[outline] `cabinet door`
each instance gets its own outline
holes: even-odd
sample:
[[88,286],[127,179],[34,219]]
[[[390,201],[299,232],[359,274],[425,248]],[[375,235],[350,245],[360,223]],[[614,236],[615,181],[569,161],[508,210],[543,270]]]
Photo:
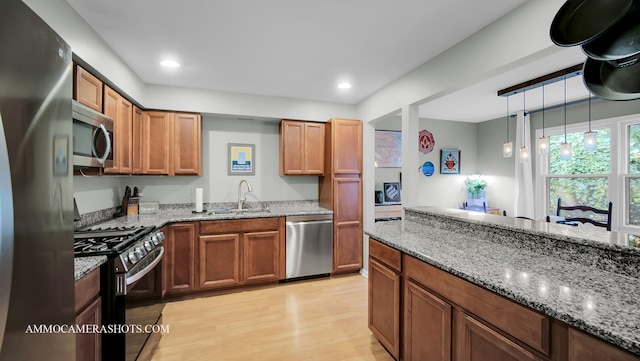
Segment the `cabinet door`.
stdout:
[[304,149],[305,127],[305,123],[298,121],[290,121],[282,120],[280,127],[280,175],[300,175],[304,174],[304,166],[305,158]]
[[[102,351],[101,344],[101,333],[76,333],[76,361],[98,361],[102,359],[101,355]],[[99,297],[75,317],[75,323],[77,326],[90,325],[96,325],[101,326],[102,303]]]
[[74,99],[80,103],[89,107],[99,112],[103,112],[103,83],[96,77],[91,74],[80,66],[76,66],[75,70]]
[[178,175],[201,175],[201,116],[198,114],[184,113],[175,113],[173,121],[173,141],[171,142],[173,147],[173,174]]
[[241,281],[239,276],[240,270],[239,256],[240,250],[240,234],[234,234],[210,235],[199,237],[198,261],[198,285],[200,289],[206,289],[236,285]]
[[360,120],[338,119],[331,119],[332,125],[333,169],[334,174],[361,174],[362,170],[362,124]]
[[568,333],[568,348],[569,352],[568,361],[639,361],[640,357],[637,356],[620,349],[617,347],[573,328],[569,328]]
[[267,231],[263,232],[244,233],[242,244],[242,256],[243,271],[242,278],[244,283],[253,283],[269,281],[277,281],[279,278],[279,231]]
[[165,281],[167,293],[178,293],[191,291],[195,289],[195,274],[194,270],[195,256],[195,239],[197,232],[195,223],[186,223],[181,223],[173,224],[167,227],[167,233],[165,241],[165,254],[163,259],[165,267],[163,274]]
[[142,147],[143,141],[142,128],[144,117],[144,112],[136,106],[133,106],[132,117],[132,174],[143,174],[143,152]]
[[104,114],[112,118],[114,122],[114,131],[112,135],[112,139],[114,162],[113,168],[105,168],[105,173],[111,173],[130,174],[132,170],[132,104],[111,88],[105,86],[104,97]]
[[359,271],[362,266],[362,240],[363,236],[361,218],[361,178],[334,178],[334,251],[333,256],[334,258],[333,273]]
[[304,157],[304,173],[310,175],[324,175],[324,157],[325,149],[324,151],[325,139],[325,125],[321,123],[306,122],[305,125],[305,134],[303,151]]
[[486,360],[499,361],[538,361],[542,359],[485,325],[482,322],[460,311],[456,313],[456,360],[463,361],[482,361]]
[[369,328],[382,345],[390,352],[394,359],[399,360],[400,344],[400,274],[371,258],[369,258],[369,266],[368,279],[369,287],[368,291],[369,311]]
[[[451,331],[452,309],[450,305],[438,297],[427,291],[412,281],[405,281],[404,294],[404,332],[403,339],[404,361],[416,360],[451,361]],[[477,361],[497,360],[491,358],[473,359]]]
[[158,174],[169,175],[169,169],[170,125],[172,114],[168,112],[155,111],[145,112],[142,124],[142,165],[144,174]]

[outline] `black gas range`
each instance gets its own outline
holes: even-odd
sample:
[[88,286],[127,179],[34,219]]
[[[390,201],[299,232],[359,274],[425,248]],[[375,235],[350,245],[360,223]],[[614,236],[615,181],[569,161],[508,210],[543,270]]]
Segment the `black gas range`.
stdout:
[[103,307],[102,322],[108,331],[102,334],[103,360],[146,360],[162,335],[157,332],[162,322],[162,259],[164,252],[163,242],[165,237],[163,233],[155,227],[120,227],[77,231],[74,235],[74,253],[76,257],[97,256],[107,256],[107,262],[101,267],[101,294]]

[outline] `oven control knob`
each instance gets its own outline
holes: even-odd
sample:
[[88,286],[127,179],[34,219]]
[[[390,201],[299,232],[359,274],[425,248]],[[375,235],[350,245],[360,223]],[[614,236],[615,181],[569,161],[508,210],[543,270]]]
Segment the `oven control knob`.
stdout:
[[144,247],[147,251],[151,251],[154,247],[156,243],[155,243],[153,239],[149,241],[147,241],[144,243]]
[[150,238],[150,242],[151,242],[155,245],[159,244],[160,242],[160,241],[156,235],[152,235]]
[[158,238],[159,243],[163,241],[164,241],[165,237],[164,233],[163,232],[159,232],[156,234],[157,240]]
[[143,246],[138,246],[134,252],[137,254],[138,258],[139,259],[143,258],[147,253],[144,247]]
[[135,253],[137,252],[130,252],[128,255],[128,257],[129,261],[133,264],[135,264],[139,261],[140,257]]

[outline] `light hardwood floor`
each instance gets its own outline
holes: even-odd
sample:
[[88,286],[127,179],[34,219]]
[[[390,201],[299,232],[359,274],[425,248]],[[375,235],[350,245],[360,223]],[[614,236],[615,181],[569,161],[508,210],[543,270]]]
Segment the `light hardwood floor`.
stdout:
[[366,360],[389,361],[393,359],[372,335],[367,326],[367,279],[359,275],[282,284],[272,287],[169,303],[165,306],[163,314],[164,325],[169,325],[170,333],[164,334],[153,354],[152,361],[201,360],[332,360]]

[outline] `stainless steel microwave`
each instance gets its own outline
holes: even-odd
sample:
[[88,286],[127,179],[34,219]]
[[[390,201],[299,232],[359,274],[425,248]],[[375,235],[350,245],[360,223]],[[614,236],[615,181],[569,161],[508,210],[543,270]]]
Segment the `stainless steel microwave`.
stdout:
[[97,167],[101,168],[105,168],[113,167],[113,137],[114,123],[111,118],[88,107],[74,100],[72,103],[73,125],[73,160],[75,168]]

